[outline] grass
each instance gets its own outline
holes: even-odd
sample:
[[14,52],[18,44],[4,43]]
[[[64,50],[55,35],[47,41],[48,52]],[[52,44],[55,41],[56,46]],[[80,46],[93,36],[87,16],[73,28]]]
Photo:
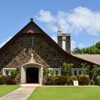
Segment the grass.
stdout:
[[1,97],[11,92],[20,87],[19,85],[0,85],[0,97]]
[[100,87],[37,87],[30,96],[27,100],[100,100]]

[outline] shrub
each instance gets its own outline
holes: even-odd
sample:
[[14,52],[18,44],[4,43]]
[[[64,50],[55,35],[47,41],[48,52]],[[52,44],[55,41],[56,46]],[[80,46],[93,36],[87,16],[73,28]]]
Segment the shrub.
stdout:
[[68,77],[66,76],[58,76],[58,85],[63,85],[67,84],[68,80]]
[[2,75],[2,84],[7,84],[6,81],[6,76],[4,75]]
[[68,80],[69,85],[70,84],[74,84],[73,83],[74,80],[78,80],[77,76],[70,76]]
[[6,84],[16,84],[15,79],[16,78],[12,78],[14,77],[8,75],[7,77],[6,75]]
[[79,84],[84,85],[88,85],[90,81],[90,79],[89,75],[80,75],[78,76]]
[[17,70],[12,70],[11,73],[11,77],[15,78],[18,74]]
[[100,85],[100,76],[97,76],[96,79],[96,84],[99,85]]
[[0,85],[3,84],[2,81],[2,75],[0,75]]
[[67,76],[56,76],[50,75],[52,76],[47,76],[46,81],[44,84],[49,85],[62,85],[66,84],[68,79]]

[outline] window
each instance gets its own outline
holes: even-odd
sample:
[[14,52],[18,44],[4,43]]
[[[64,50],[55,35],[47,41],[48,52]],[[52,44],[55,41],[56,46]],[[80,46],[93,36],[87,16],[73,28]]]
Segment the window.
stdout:
[[49,68],[47,69],[52,70],[52,74],[55,75],[61,75],[61,68]]
[[9,75],[9,71],[5,71],[6,75]]
[[77,71],[74,71],[74,75],[77,75]]
[[77,75],[84,74],[84,70],[83,72],[82,68],[72,68],[72,75]]
[[58,75],[58,71],[57,70],[55,74]]
[[79,76],[81,73],[81,71],[79,71]]
[[12,70],[16,70],[16,68],[3,68],[3,75],[10,75],[10,74]]

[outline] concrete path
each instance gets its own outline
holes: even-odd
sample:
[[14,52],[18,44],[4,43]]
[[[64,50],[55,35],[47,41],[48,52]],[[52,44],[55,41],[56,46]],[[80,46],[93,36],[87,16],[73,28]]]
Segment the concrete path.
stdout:
[[36,87],[35,86],[33,87],[29,86],[31,87],[26,87],[28,86],[24,87],[26,86],[22,87],[21,87],[14,91],[6,95],[1,98],[0,99],[1,100],[27,100],[27,99],[34,90]]

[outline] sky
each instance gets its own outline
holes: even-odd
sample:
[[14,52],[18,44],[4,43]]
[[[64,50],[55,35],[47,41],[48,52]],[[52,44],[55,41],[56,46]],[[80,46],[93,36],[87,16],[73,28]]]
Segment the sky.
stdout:
[[80,48],[87,47],[88,47],[96,43],[96,42],[100,41],[100,0],[0,0],[0,48],[16,34],[30,21],[30,18],[33,18],[35,23],[41,28],[53,39],[57,42],[57,35],[58,27],[60,24],[62,31],[62,33],[70,33],[71,37],[71,50],[72,50],[76,47]]

